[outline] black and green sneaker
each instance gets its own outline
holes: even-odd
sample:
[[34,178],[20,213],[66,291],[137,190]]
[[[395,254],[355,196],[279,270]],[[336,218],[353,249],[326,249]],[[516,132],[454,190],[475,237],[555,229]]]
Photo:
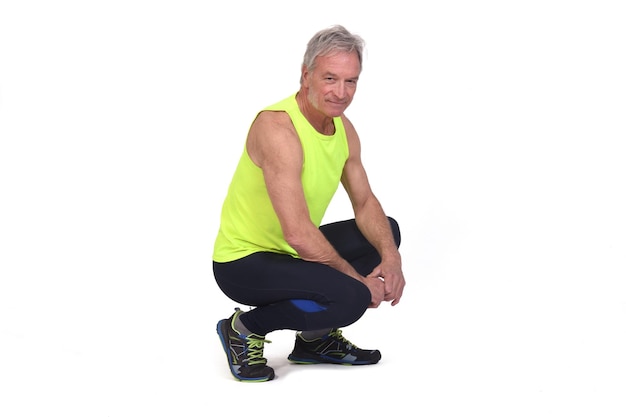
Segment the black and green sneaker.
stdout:
[[274,370],[270,367],[266,365],[267,361],[263,356],[264,343],[271,343],[265,337],[257,335],[253,333],[247,336],[241,334],[235,330],[233,324],[235,320],[242,312],[238,307],[234,314],[228,319],[220,320],[217,325],[217,332],[221,341],[228,360],[229,367],[232,374],[237,380],[244,382],[262,382],[274,379]]
[[364,350],[359,348],[343,337],[340,329],[333,329],[330,333],[322,337],[311,340],[305,340],[299,332],[296,336],[295,346],[292,352],[288,357],[289,360],[297,364],[315,364],[324,363],[350,365],[364,365],[375,364],[381,360],[381,353],[377,350]]

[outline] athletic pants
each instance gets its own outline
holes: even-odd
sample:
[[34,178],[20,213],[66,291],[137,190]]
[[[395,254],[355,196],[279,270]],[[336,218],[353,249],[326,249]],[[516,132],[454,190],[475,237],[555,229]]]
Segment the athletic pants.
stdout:
[[[310,330],[344,327],[357,321],[366,311],[371,301],[370,291],[365,284],[324,264],[307,261],[284,254],[258,252],[234,261],[221,263],[213,262],[214,276],[219,287],[233,301],[255,308],[240,316],[243,324],[252,332],[262,336],[279,329]],[[361,275],[366,276],[380,263],[380,256],[357,228],[355,219],[321,225],[320,230],[341,256],[347,260]],[[398,224],[393,218],[388,217],[396,244],[400,246],[400,233]]]

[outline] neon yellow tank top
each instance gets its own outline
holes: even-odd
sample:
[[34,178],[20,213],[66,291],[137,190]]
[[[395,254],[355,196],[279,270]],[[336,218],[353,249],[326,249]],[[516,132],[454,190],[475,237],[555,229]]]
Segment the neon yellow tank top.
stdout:
[[[220,226],[214,246],[213,260],[217,262],[229,262],[260,251],[288,254],[298,258],[296,251],[285,241],[279,221],[273,209],[265,184],[262,170],[251,161],[245,146],[231,182],[221,212]],[[312,222],[318,227],[338,187],[345,162],[348,156],[348,148],[345,130],[340,117],[334,118],[335,132],[332,136],[322,135],[314,129],[300,111],[294,95],[264,109],[264,111],[285,111],[290,117],[302,144],[304,158],[302,176],[302,181],[305,197]]]

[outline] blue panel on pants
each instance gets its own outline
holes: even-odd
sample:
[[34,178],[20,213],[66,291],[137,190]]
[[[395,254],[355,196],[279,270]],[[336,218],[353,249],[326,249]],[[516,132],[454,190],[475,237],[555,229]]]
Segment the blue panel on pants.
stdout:
[[290,300],[292,304],[302,311],[309,313],[318,312],[326,310],[326,307],[321,305],[314,301],[305,299],[294,299]]

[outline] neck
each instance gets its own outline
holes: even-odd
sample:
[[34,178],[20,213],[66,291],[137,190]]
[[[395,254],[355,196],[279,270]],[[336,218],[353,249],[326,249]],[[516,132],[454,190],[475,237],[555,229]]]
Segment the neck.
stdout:
[[311,105],[310,101],[307,98],[307,93],[305,89],[301,89],[296,95],[296,100],[301,112],[310,124],[320,133],[326,135],[331,135],[335,133],[335,128],[333,118],[322,113]]

